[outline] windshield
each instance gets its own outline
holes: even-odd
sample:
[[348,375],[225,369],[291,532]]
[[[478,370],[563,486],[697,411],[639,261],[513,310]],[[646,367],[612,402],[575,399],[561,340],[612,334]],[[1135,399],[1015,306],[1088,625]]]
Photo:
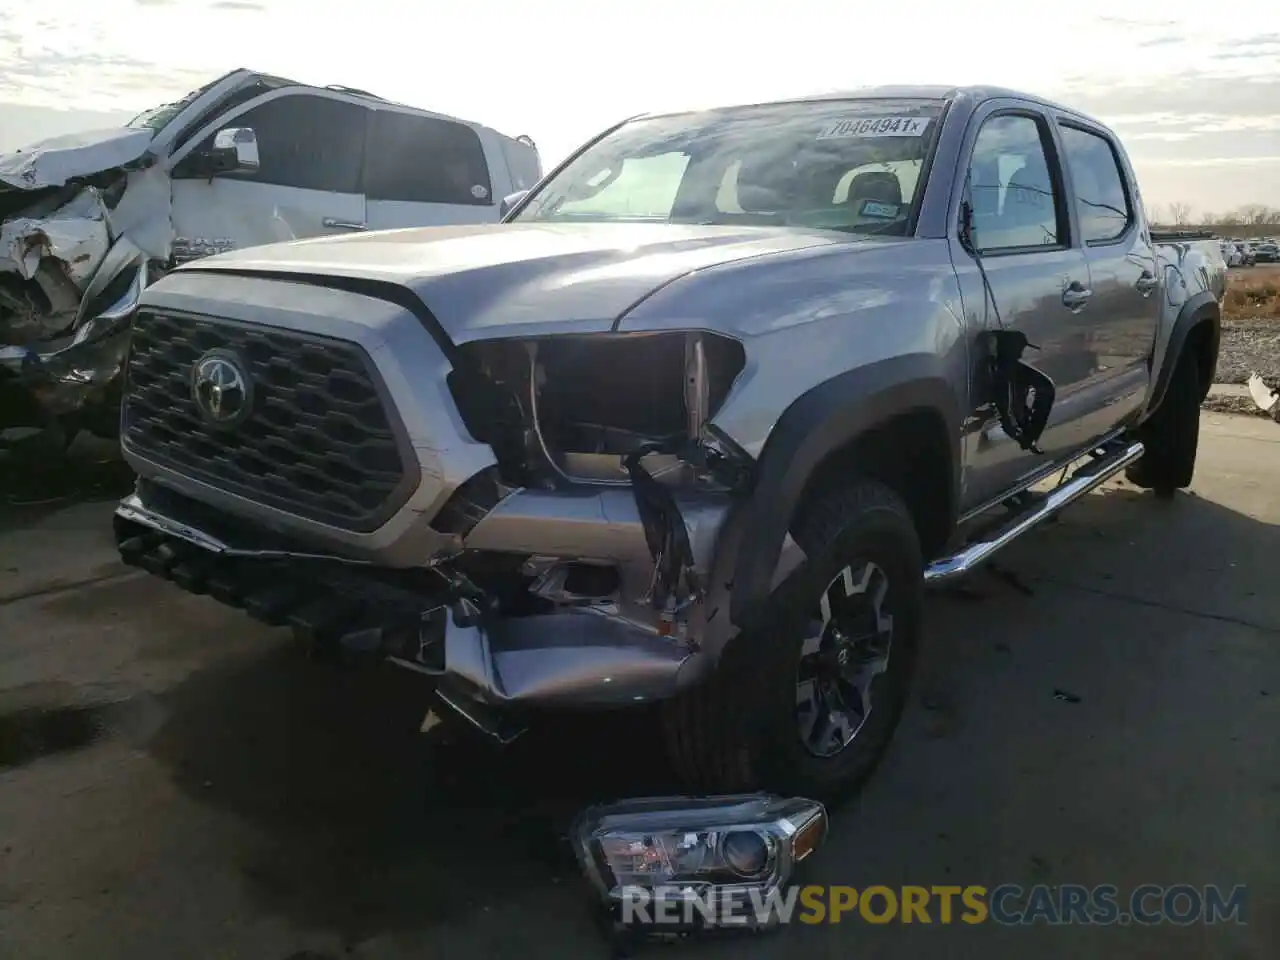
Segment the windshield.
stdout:
[[538,191],[516,217],[517,221],[570,222],[648,221],[734,225],[790,225],[864,233],[905,234],[923,186],[922,170],[935,142],[942,101],[865,99],[765,105],[643,119],[626,124],[583,152]]
[[148,128],[157,133],[165,127],[184,110],[230,74],[220,76],[176,101],[151,108],[141,113],[128,122],[127,126],[131,128]]

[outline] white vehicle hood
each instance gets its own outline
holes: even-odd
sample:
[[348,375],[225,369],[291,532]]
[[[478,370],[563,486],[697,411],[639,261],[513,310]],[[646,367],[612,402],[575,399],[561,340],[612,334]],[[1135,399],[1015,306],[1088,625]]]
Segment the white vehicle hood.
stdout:
[[66,135],[47,139],[21,149],[0,155],[0,182],[10,187],[33,190],[64,185],[69,180],[132,164],[144,155],[154,135],[150,129],[115,128]]

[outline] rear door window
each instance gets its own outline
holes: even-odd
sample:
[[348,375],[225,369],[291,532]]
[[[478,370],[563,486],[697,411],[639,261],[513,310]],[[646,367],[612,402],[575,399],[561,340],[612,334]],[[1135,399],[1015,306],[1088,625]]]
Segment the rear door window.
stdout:
[[1108,139],[1076,127],[1060,126],[1064,152],[1075,190],[1083,238],[1086,243],[1104,243],[1120,238],[1133,220],[1133,212],[1125,186],[1125,179],[1114,151]]
[[375,110],[367,154],[365,189],[367,200],[474,205],[489,205],[493,203],[491,179],[482,144],[476,132],[466,125],[447,120],[387,110]]

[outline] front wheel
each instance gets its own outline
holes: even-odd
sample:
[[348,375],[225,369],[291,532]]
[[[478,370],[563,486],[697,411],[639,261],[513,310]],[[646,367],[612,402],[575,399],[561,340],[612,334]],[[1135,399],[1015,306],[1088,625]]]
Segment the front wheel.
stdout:
[[890,742],[905,703],[919,639],[923,593],[921,549],[912,518],[898,495],[880,483],[865,481],[820,496],[805,509],[795,538],[806,550],[807,562],[770,596],[760,621],[731,641],[711,680],[666,706],[667,739],[678,771],[691,789],[710,792],[764,789],[833,800],[856,789],[873,770]]

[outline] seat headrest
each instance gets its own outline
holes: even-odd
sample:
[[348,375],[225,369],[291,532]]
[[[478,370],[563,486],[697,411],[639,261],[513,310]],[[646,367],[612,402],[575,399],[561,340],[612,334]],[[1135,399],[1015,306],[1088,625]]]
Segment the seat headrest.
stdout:
[[900,205],[903,200],[899,178],[891,171],[870,171],[857,174],[851,181],[846,202],[850,205],[858,204],[866,200],[873,200]]

